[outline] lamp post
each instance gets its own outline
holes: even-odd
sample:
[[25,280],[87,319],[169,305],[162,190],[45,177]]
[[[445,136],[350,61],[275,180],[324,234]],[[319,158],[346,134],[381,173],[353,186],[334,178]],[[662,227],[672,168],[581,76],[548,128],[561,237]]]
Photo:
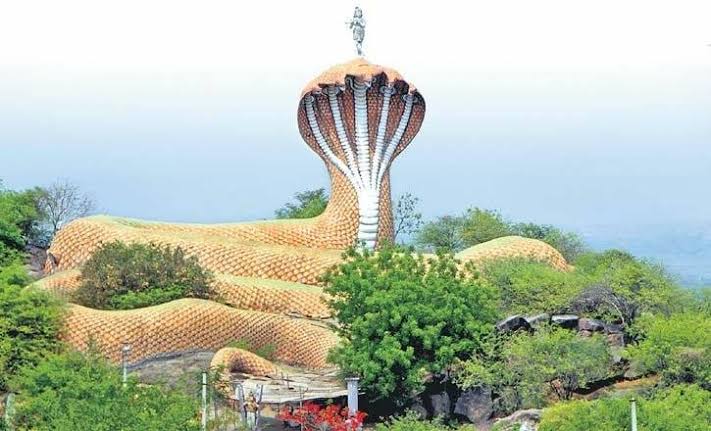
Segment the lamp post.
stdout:
[[207,417],[208,413],[207,402],[207,372],[203,371],[202,373],[201,390],[201,430],[204,431],[207,429]]
[[637,431],[637,424],[636,405],[636,401],[635,397],[630,399],[631,409],[631,431]]
[[351,417],[355,415],[358,410],[358,387],[359,377],[349,377],[345,379],[347,384],[348,412]]
[[122,379],[123,387],[126,387],[127,383],[128,371],[128,358],[131,352],[131,346],[128,342],[124,342],[121,349],[122,365]]

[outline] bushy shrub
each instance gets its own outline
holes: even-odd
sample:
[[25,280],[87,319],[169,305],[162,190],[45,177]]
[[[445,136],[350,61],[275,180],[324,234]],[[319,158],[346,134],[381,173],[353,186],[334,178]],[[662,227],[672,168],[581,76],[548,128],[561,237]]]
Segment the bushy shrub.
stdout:
[[692,295],[680,288],[661,266],[638,260],[627,253],[615,250],[611,250],[600,253],[587,253],[578,258],[575,269],[570,272],[557,271],[544,264],[521,259],[511,259],[491,262],[482,268],[482,276],[500,292],[502,312],[510,314],[520,314],[574,312],[585,316],[628,323],[641,312],[669,313],[682,310],[701,301],[694,302]]
[[327,273],[325,277],[326,291],[334,298],[331,305],[340,324],[339,330],[345,341],[333,351],[330,357],[346,374],[359,376],[369,399],[387,398],[401,404],[422,388],[425,374],[443,372],[456,358],[462,358],[481,349],[484,337],[491,332],[496,316],[494,290],[480,282],[471,269],[460,269],[451,254],[442,254],[428,259],[402,248],[384,247],[378,253],[351,250],[345,254],[345,262]]
[[75,294],[73,299],[80,304],[99,309],[129,309],[154,305],[185,297],[198,298],[210,298],[211,291],[212,274],[201,266],[196,257],[186,255],[182,249],[152,244],[124,243],[117,241],[103,244],[85,264],[82,268],[82,284]]
[[516,334],[505,348],[506,367],[519,377],[522,385],[535,388],[546,384],[559,399],[569,399],[576,390],[586,388],[588,384],[609,377],[612,371],[612,356],[607,342],[602,335],[596,334],[589,337],[578,336],[576,332],[558,328],[541,328],[534,335]]
[[[659,392],[649,399],[638,399],[638,430],[643,431],[669,431],[673,430],[694,431],[708,431],[711,418],[711,393],[694,385],[680,385]],[[557,404],[544,410],[542,420],[538,427],[539,431],[577,431],[584,430],[607,431],[617,431],[629,429],[630,423],[630,403],[628,398],[606,398],[593,401],[575,401]]]
[[462,389],[477,387],[490,387],[497,396],[495,408],[502,413],[507,413],[522,407],[542,407],[550,393],[562,400],[569,399],[575,391],[587,387],[590,383],[604,379],[610,376],[613,370],[612,359],[608,344],[602,336],[580,337],[573,331],[557,328],[543,327],[533,334],[518,333],[510,337],[503,336],[500,345],[496,351],[485,356],[476,356],[457,365],[456,381]]
[[656,372],[661,374],[665,383],[670,384],[681,382],[696,383],[707,389],[711,390],[711,316],[705,314],[692,312],[667,316],[644,315],[635,323],[635,329],[639,332],[642,339],[637,345],[629,346],[627,350],[627,355],[642,372]]
[[498,290],[500,297],[500,306],[503,313],[510,314],[533,314],[545,312],[552,313],[565,311],[573,298],[581,292],[591,279],[583,275],[556,270],[545,264],[521,259],[494,261],[482,268],[482,276]]
[[689,309],[696,312],[705,314],[711,316],[711,287],[704,287],[693,290],[693,294],[694,298]]
[[663,266],[637,259],[629,253],[617,250],[609,250],[599,253],[586,253],[579,258],[576,263],[576,271],[591,277],[600,285],[609,287],[613,292],[638,304],[640,312],[658,312],[667,314],[672,312],[681,310],[687,303],[689,296],[685,294],[671,276],[667,274]]
[[62,306],[59,302],[43,292],[31,290],[23,290],[23,286],[29,281],[26,270],[22,264],[17,262],[9,266],[0,269],[0,392],[5,389],[8,377],[15,373],[21,367],[27,365],[34,365],[50,352],[56,350],[60,344],[57,338],[61,325]]
[[35,367],[24,367],[12,383],[12,389],[18,393],[14,418],[15,429],[20,430],[74,431],[79,430],[108,431],[117,430],[132,431],[199,430],[197,400],[177,392],[156,386],[139,385],[132,379],[124,389],[120,371],[92,352],[85,355],[73,351],[60,355],[52,355]]
[[393,418],[386,423],[377,424],[374,431],[476,431],[476,428],[472,425],[448,426],[438,420],[428,421],[421,420],[416,414],[407,414],[406,416]]

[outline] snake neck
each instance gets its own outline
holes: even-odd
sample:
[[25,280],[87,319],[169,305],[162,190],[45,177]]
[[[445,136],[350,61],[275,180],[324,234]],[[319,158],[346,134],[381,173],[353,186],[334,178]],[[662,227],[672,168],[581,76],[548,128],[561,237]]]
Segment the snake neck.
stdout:
[[325,211],[318,219],[318,230],[323,242],[338,248],[344,248],[364,242],[363,233],[371,234],[373,243],[377,246],[393,240],[393,216],[392,211],[389,173],[385,174],[378,190],[370,191],[369,195],[361,190],[356,190],[344,175],[335,168],[328,168],[331,180],[331,191],[329,201]]

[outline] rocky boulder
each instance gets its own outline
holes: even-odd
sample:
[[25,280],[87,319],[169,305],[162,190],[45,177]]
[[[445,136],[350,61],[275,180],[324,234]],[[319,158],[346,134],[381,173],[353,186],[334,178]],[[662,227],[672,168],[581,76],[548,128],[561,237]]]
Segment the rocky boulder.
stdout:
[[431,405],[432,413],[432,417],[438,417],[449,418],[451,411],[451,401],[449,395],[446,391],[442,391],[442,392],[429,395],[429,400]]
[[577,328],[579,317],[576,315],[553,315],[551,319],[552,323],[563,328],[570,329]]
[[622,334],[624,331],[624,326],[620,324],[610,323],[606,323],[604,324],[605,328],[604,329],[607,334]]
[[495,424],[501,429],[505,430],[528,431],[535,431],[539,422],[540,422],[542,415],[542,410],[538,409],[530,409],[526,410],[520,410],[515,412],[509,416],[504,418],[498,419]]
[[579,318],[577,326],[579,331],[600,332],[604,331],[606,326],[604,322],[600,320],[587,318]]
[[518,315],[514,315],[500,321],[496,325],[496,329],[501,332],[513,332],[519,330],[523,330],[530,331],[532,330],[531,326],[527,320],[522,316]]
[[454,412],[455,414],[466,417],[468,420],[477,425],[485,423],[493,414],[493,403],[491,390],[488,388],[475,388],[464,391],[459,397],[456,402]]
[[534,328],[538,327],[542,325],[550,323],[550,315],[546,313],[541,313],[543,314],[540,314],[528,317],[525,318],[529,325]]

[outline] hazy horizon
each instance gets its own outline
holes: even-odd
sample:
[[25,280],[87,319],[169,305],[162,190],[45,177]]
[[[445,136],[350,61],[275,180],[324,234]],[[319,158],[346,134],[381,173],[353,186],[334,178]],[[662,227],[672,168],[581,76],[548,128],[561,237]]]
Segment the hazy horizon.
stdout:
[[[595,247],[621,247],[663,262],[686,280],[711,284],[711,39],[708,1],[601,1],[580,6],[562,0],[487,2],[380,2],[361,1],[367,21],[365,48],[367,60],[396,68],[421,91],[428,105],[422,131],[392,168],[394,196],[408,191],[419,197],[425,218],[460,212],[471,206],[499,209],[509,219],[554,224],[580,233]],[[296,107],[302,86],[328,66],[354,58],[351,37],[344,22],[352,15],[353,1],[260,2],[243,6],[219,0],[192,5],[164,1],[111,3],[73,0],[44,6],[40,15],[32,3],[7,5],[0,19],[0,176],[9,188],[27,188],[67,177],[95,196],[104,214],[169,221],[212,222],[273,218],[273,211],[299,191],[328,186],[324,165],[301,140],[296,124]]]

